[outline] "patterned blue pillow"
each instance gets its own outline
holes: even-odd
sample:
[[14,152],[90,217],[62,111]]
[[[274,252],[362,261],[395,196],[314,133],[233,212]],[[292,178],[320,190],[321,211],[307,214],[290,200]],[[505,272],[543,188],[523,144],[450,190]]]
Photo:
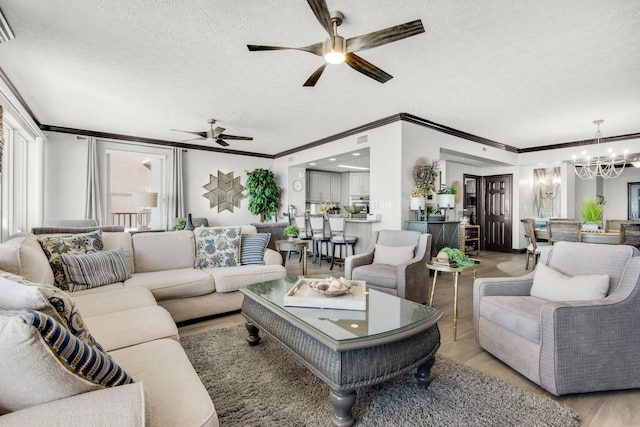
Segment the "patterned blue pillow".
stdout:
[[87,344],[103,350],[101,346],[93,337],[88,330],[78,310],[69,294],[52,285],[34,283],[26,281],[18,281],[14,278],[0,273],[0,308],[14,310],[36,310],[51,317],[68,329],[75,336]]
[[241,237],[241,265],[264,265],[264,253],[270,239],[271,233],[254,233],[252,234],[243,234]]
[[0,309],[0,340],[3,344],[0,348],[0,408],[11,411],[89,391],[132,383],[135,381],[106,353],[83,342],[50,316],[34,310],[8,310]]
[[240,265],[241,227],[199,227],[194,230],[196,241],[196,268],[208,268],[236,266]]
[[132,277],[124,253],[120,247],[113,250],[103,251],[91,253],[74,255],[70,254],[61,254],[65,273],[69,280],[72,292],[106,285],[126,280]]

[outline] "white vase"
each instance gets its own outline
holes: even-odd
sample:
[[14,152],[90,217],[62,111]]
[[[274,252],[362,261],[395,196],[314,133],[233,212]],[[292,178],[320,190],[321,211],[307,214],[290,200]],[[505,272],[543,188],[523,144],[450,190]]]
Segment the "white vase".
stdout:
[[455,195],[453,194],[438,194],[437,197],[437,201],[438,207],[454,208],[455,206]]
[[411,197],[410,205],[410,209],[413,210],[425,210],[426,206],[426,197]]
[[597,223],[586,223],[582,224],[582,230],[585,231],[593,232],[598,231],[599,228]]

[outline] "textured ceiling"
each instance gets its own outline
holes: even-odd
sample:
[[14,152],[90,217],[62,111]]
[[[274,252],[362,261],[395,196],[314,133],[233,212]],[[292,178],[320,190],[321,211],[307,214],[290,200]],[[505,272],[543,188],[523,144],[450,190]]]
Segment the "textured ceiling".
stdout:
[[450,0],[327,0],[328,8],[341,10],[346,18],[338,33],[347,38],[421,18],[426,33],[360,53],[362,57],[395,77],[383,85],[343,65],[327,67],[315,88],[301,87],[310,74],[323,63],[321,57],[298,51],[248,52],[246,44],[303,46],[322,41],[327,36],[304,0],[157,0],[0,0],[0,5],[17,38],[0,46],[0,66],[42,124],[173,141],[186,140],[188,135],[168,130],[172,128],[196,131],[208,130],[208,118],[216,118],[229,134],[254,136],[254,141],[231,141],[231,149],[272,155],[397,113],[404,112],[514,147],[523,148],[587,139],[594,135],[593,119],[605,119],[602,129],[606,137],[640,132],[640,6],[638,0],[502,0],[486,1]]

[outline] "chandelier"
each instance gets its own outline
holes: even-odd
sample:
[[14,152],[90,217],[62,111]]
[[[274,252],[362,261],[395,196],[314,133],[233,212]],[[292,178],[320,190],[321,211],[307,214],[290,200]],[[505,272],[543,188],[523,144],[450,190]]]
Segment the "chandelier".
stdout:
[[597,130],[594,138],[595,142],[595,148],[592,156],[585,151],[582,152],[582,158],[578,160],[574,154],[574,171],[579,178],[585,180],[600,177],[604,179],[616,178],[621,174],[625,167],[626,163],[626,152],[619,157],[614,153],[610,147],[606,153],[602,139],[602,134],[600,130],[600,125],[605,120],[595,120],[593,123],[597,125]]

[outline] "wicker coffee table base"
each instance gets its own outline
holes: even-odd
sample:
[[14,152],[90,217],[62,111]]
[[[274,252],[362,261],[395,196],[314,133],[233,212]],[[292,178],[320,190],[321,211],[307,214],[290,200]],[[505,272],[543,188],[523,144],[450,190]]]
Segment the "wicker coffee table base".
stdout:
[[346,427],[355,424],[351,409],[355,401],[357,388],[384,382],[417,368],[415,376],[420,385],[427,387],[432,379],[430,370],[435,360],[435,354],[440,345],[440,334],[437,324],[408,336],[405,332],[400,340],[391,335],[381,343],[377,339],[375,345],[367,347],[366,340],[362,347],[350,349],[336,350],[315,338],[303,330],[306,325],[302,322],[296,325],[254,300],[245,296],[242,306],[242,313],[247,322],[246,326],[249,333],[247,340],[251,346],[259,344],[259,330],[278,342],[313,373],[330,386],[330,401],[333,407],[332,422],[334,426]]

